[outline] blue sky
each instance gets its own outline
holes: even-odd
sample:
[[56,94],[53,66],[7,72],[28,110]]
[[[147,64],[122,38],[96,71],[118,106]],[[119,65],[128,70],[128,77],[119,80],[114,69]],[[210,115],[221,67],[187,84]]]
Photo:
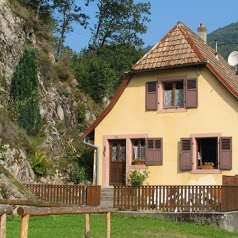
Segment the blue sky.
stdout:
[[[151,21],[147,24],[148,28],[147,33],[141,36],[145,43],[145,47],[149,45],[153,46],[160,41],[163,36],[179,21],[183,22],[189,28],[196,33],[200,23],[204,23],[209,33],[230,24],[238,21],[238,0],[150,0],[151,4],[151,13],[150,17]],[[66,45],[68,45],[74,50],[79,52],[79,50],[87,46],[90,39],[90,29],[85,30],[81,28],[78,28],[67,37]],[[92,15],[91,18],[94,19],[93,15],[96,9],[92,9],[86,8],[87,12]],[[148,0],[135,0],[135,2],[148,2]],[[93,24],[92,19],[90,24]]]

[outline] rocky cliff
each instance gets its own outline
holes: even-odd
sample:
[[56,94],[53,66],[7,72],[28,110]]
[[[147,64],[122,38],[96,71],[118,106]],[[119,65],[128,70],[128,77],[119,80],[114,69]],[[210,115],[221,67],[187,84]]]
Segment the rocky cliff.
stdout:
[[[79,138],[79,134],[82,127],[79,115],[84,113],[85,119],[84,121],[89,122],[95,119],[97,113],[90,99],[80,92],[77,82],[72,75],[61,81],[54,70],[54,57],[50,50],[44,50],[47,39],[43,37],[38,38],[34,28],[27,24],[24,19],[16,15],[7,0],[0,0],[0,87],[0,169],[5,170],[17,180],[13,182],[6,173],[1,172],[0,177],[0,197],[8,198],[15,197],[24,197],[25,195],[20,193],[16,183],[34,183],[32,182],[62,183],[66,181],[72,168],[70,161],[80,159],[83,148],[82,143]],[[26,46],[36,48],[39,56],[38,77],[40,88],[40,112],[42,123],[42,127],[40,133],[37,137],[29,137],[22,129],[18,127],[9,113],[11,110],[9,102],[9,94],[12,77],[21,56]],[[31,158],[28,153],[30,150],[43,152],[50,164],[47,168],[47,172],[45,176],[37,176],[32,169]]]

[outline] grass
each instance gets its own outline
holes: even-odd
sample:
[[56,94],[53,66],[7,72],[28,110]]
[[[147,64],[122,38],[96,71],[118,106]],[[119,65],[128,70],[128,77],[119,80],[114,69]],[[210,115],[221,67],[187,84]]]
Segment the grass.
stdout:
[[[111,238],[140,238],[144,237],[175,238],[238,238],[238,232],[229,232],[216,228],[203,225],[184,223],[179,223],[162,220],[150,217],[128,217],[118,214],[113,214],[111,217]],[[55,215],[53,216],[31,217],[29,225],[29,238],[73,238],[84,237],[85,225],[85,215]],[[91,238],[102,238],[106,237],[106,224],[105,215],[97,215],[93,214],[91,217]],[[6,237],[11,238],[19,237],[20,231],[20,218],[9,216],[7,222],[7,233]]]

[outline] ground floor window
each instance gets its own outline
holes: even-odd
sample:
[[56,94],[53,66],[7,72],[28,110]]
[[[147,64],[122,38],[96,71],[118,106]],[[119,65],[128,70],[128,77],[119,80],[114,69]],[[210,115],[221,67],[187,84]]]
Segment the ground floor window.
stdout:
[[[196,137],[185,138],[181,138],[180,143],[181,148],[180,159],[180,169],[184,171],[189,170],[198,169],[211,169],[209,168],[224,170],[232,170],[232,137],[204,137],[194,136]],[[210,165],[210,167],[207,166]]]
[[206,165],[210,165],[214,167],[212,168],[218,168],[218,138],[198,138],[196,139],[197,149],[197,168],[204,168],[201,166]]
[[133,139],[132,142],[132,160],[135,161],[139,160],[144,161],[145,161],[145,139]]

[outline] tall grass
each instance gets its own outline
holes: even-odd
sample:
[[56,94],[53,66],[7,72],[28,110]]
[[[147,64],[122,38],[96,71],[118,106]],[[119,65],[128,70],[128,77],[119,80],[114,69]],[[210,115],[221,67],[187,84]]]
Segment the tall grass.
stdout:
[[[238,238],[238,232],[229,232],[216,228],[203,225],[184,223],[179,223],[162,220],[150,217],[128,217],[118,214],[111,214],[111,238],[134,238],[151,237],[174,238],[178,237],[183,238]],[[85,225],[85,215],[55,215],[53,216],[31,217],[29,225],[29,238],[73,238],[84,237]],[[106,224],[105,215],[95,215],[91,215],[91,238],[102,238],[106,237]],[[20,231],[20,217],[8,217],[7,224],[7,238],[14,238],[19,237]]]

